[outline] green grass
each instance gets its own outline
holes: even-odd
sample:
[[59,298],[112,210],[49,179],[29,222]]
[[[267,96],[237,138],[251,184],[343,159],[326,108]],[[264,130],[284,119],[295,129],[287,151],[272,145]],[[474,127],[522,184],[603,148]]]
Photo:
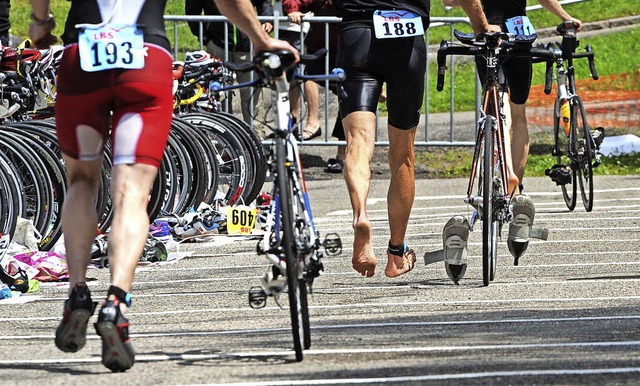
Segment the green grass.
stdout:
[[[469,177],[473,153],[473,148],[449,147],[439,147],[416,152],[416,172],[424,174],[429,178]],[[616,156],[602,157],[602,164],[593,169],[595,175],[640,175],[640,157],[636,154]],[[538,148],[547,147],[549,152],[532,153],[528,158],[525,175],[531,177],[538,177],[545,176],[545,170],[551,168],[555,163],[555,158],[551,156],[551,146],[537,144]]]

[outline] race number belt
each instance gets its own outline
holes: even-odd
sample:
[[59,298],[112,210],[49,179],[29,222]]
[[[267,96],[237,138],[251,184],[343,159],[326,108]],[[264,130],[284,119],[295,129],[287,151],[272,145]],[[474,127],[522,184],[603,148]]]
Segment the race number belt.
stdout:
[[531,35],[535,34],[535,30],[530,20],[527,16],[516,16],[506,20],[506,26],[509,33],[515,35]]
[[421,36],[424,35],[424,29],[421,17],[413,12],[401,10],[385,11],[378,10],[373,13],[373,20],[375,35],[377,39],[397,38],[417,36]]
[[144,67],[145,59],[144,37],[142,31],[135,25],[108,25],[101,26],[89,26],[83,25],[78,36],[78,42],[81,67],[84,71],[93,72],[118,68],[125,69],[140,69]]

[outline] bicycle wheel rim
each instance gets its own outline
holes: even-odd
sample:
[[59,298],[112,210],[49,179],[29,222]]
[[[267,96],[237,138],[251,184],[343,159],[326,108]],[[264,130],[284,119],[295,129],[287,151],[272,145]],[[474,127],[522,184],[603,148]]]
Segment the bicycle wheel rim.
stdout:
[[[293,214],[291,191],[291,182],[289,178],[289,172],[283,162],[277,162],[276,168],[277,172],[276,182],[278,187],[278,192],[280,203],[282,237],[281,242],[281,248],[285,256],[286,262],[288,294],[292,326],[292,332],[296,361],[302,361],[303,357],[304,339],[304,325],[301,306],[301,294],[297,257],[295,252],[295,248]],[[286,157],[286,140],[279,137],[276,141],[276,160],[284,160]]]
[[574,210],[576,203],[576,195],[577,191],[576,180],[576,173],[569,155],[573,153],[569,139],[560,127],[560,118],[558,114],[559,108],[559,101],[556,99],[554,110],[554,153],[556,157],[556,165],[563,165],[571,168],[572,180],[569,187],[565,184],[561,185],[561,188],[564,200],[567,207],[570,211]]
[[583,204],[587,212],[591,211],[593,207],[593,176],[592,151],[593,151],[591,131],[586,118],[586,113],[580,97],[575,96],[575,113],[573,117],[576,136],[578,140],[576,144],[577,148],[577,176],[579,180],[580,187]]
[[483,236],[482,250],[483,282],[484,286],[488,286],[491,278],[491,268],[493,237],[493,219],[492,196],[492,188],[494,171],[493,154],[493,126],[496,119],[491,116],[487,116],[485,122],[484,134],[483,163],[483,173],[481,173],[482,194],[483,208],[482,206]]

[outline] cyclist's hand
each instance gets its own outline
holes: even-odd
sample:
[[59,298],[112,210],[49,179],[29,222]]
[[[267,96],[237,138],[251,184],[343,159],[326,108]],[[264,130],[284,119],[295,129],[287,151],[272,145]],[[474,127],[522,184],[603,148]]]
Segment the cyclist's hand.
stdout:
[[476,30],[474,31],[475,35],[479,35],[480,33],[489,32],[501,32],[502,30],[500,26],[498,25],[488,24],[486,30]]
[[51,33],[52,30],[56,24],[48,25],[40,23],[31,22],[29,29],[29,35],[35,48],[40,49],[48,49],[58,41],[58,38]]
[[574,23],[576,26],[576,31],[580,31],[581,30],[582,22],[581,20],[571,17],[568,18],[570,19],[564,20],[565,22],[569,21]]
[[488,30],[485,32],[501,32],[502,30],[500,26],[499,25],[489,24],[488,26]]
[[262,29],[268,34],[270,34],[273,30],[273,25],[270,23],[268,22],[266,22],[262,24]]
[[268,51],[269,52],[276,51],[282,49],[290,51],[294,53],[296,64],[299,60],[299,54],[298,50],[293,47],[287,42],[283,40],[274,39],[274,38],[269,37],[254,45],[254,52]]

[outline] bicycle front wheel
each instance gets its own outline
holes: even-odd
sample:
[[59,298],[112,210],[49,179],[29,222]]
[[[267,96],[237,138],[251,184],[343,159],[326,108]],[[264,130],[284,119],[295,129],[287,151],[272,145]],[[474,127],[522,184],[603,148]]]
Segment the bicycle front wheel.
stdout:
[[570,167],[571,171],[571,182],[562,184],[561,188],[566,206],[570,211],[574,210],[576,203],[577,186],[576,175],[576,170],[570,157],[574,154],[574,149],[570,140],[571,137],[566,135],[560,124],[560,119],[563,119],[559,116],[558,112],[560,108],[558,99],[556,99],[554,110],[554,136],[555,140],[554,145],[554,154],[556,157],[556,165],[560,165],[564,167]]
[[308,314],[306,298],[306,287],[303,281],[297,254],[296,241],[294,234],[295,225],[294,212],[294,202],[295,198],[292,191],[292,183],[289,169],[285,165],[287,150],[287,140],[282,138],[277,138],[275,142],[276,150],[277,173],[276,180],[278,191],[280,206],[282,236],[280,245],[286,260],[286,268],[289,304],[291,316],[292,330],[296,360],[302,362],[305,343],[305,324],[308,330]]
[[496,227],[494,227],[493,204],[493,185],[495,168],[494,167],[494,159],[493,126],[497,123],[494,117],[488,115],[485,120],[484,135],[483,164],[483,173],[481,173],[482,199],[482,215],[483,241],[482,246],[483,254],[482,258],[483,274],[483,285],[488,286],[495,273],[495,256],[494,239],[497,235]]
[[591,211],[593,207],[593,171],[592,167],[593,149],[591,131],[587,123],[586,114],[583,104],[579,96],[575,96],[573,100],[571,124],[574,133],[576,153],[575,163],[575,167],[579,181],[583,204],[587,212]]

